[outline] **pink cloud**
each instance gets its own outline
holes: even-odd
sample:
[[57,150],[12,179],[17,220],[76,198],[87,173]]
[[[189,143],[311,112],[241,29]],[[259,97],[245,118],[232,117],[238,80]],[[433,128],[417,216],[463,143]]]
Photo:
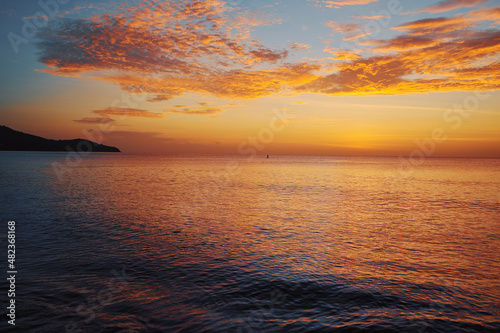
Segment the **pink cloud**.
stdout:
[[419,11],[420,12],[438,13],[445,12],[461,8],[468,7],[473,7],[481,5],[490,1],[488,0],[445,0],[435,5],[429,6]]

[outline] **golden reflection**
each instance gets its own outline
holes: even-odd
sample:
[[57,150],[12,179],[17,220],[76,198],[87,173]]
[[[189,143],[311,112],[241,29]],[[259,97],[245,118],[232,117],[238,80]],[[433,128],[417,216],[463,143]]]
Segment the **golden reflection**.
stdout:
[[[146,265],[163,262],[181,282],[185,277],[183,270],[193,267],[204,272],[209,279],[241,271],[251,275],[304,280],[331,281],[342,278],[352,282],[355,290],[395,295],[423,302],[434,302],[444,297],[450,306],[481,307],[479,299],[492,301],[500,299],[500,290],[497,282],[500,275],[498,247],[500,241],[497,217],[498,174],[489,172],[499,164],[496,160],[466,160],[430,159],[413,174],[411,179],[397,178],[389,184],[387,175],[397,177],[399,159],[393,158],[334,158],[273,156],[250,161],[241,157],[185,157],[115,156],[116,168],[109,170],[101,166],[98,158],[86,160],[79,171],[89,184],[100,184],[79,189],[89,198],[88,206],[97,205],[107,221],[106,230],[123,241],[133,260],[139,260]],[[173,289],[141,285],[144,294],[126,296],[138,300],[155,302],[165,297],[192,297]],[[53,184],[61,194],[71,196],[75,191],[69,178]],[[228,172],[228,162],[238,165],[235,172]],[[478,319],[472,316],[460,319],[471,323]],[[215,286],[207,286],[202,291],[210,292]],[[466,304],[460,304],[462,297],[469,298]],[[178,311],[196,311],[182,308]],[[493,184],[490,174],[497,180]]]

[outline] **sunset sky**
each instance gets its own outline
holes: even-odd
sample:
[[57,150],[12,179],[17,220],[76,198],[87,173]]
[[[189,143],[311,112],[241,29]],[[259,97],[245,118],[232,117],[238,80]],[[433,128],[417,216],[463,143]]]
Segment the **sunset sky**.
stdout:
[[381,0],[294,0],[280,1],[246,0],[95,1],[63,0],[27,1],[1,0],[1,82],[0,123],[18,130],[54,139],[88,138],[121,148],[126,153],[241,153],[252,147],[262,154],[406,156],[431,140],[434,133],[440,133],[431,156],[500,157],[500,1],[476,0],[413,1]]

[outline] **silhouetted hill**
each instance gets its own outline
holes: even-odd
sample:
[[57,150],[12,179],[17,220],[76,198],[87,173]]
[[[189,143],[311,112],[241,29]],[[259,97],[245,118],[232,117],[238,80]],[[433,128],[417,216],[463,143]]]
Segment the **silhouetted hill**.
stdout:
[[110,152],[121,152],[118,148],[100,144],[84,139],[62,140],[56,140],[48,139],[14,130],[6,126],[0,125],[0,150],[9,151],[75,151]]

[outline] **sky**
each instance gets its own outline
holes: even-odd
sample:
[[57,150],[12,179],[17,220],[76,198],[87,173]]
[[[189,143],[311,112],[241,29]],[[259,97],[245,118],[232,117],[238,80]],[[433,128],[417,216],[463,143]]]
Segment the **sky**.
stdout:
[[118,147],[125,153],[268,154],[459,157],[500,157],[500,0],[291,0],[285,1],[239,0],[101,1],[59,0],[22,1],[0,0],[1,58],[0,123],[20,131],[55,139],[83,138]]

